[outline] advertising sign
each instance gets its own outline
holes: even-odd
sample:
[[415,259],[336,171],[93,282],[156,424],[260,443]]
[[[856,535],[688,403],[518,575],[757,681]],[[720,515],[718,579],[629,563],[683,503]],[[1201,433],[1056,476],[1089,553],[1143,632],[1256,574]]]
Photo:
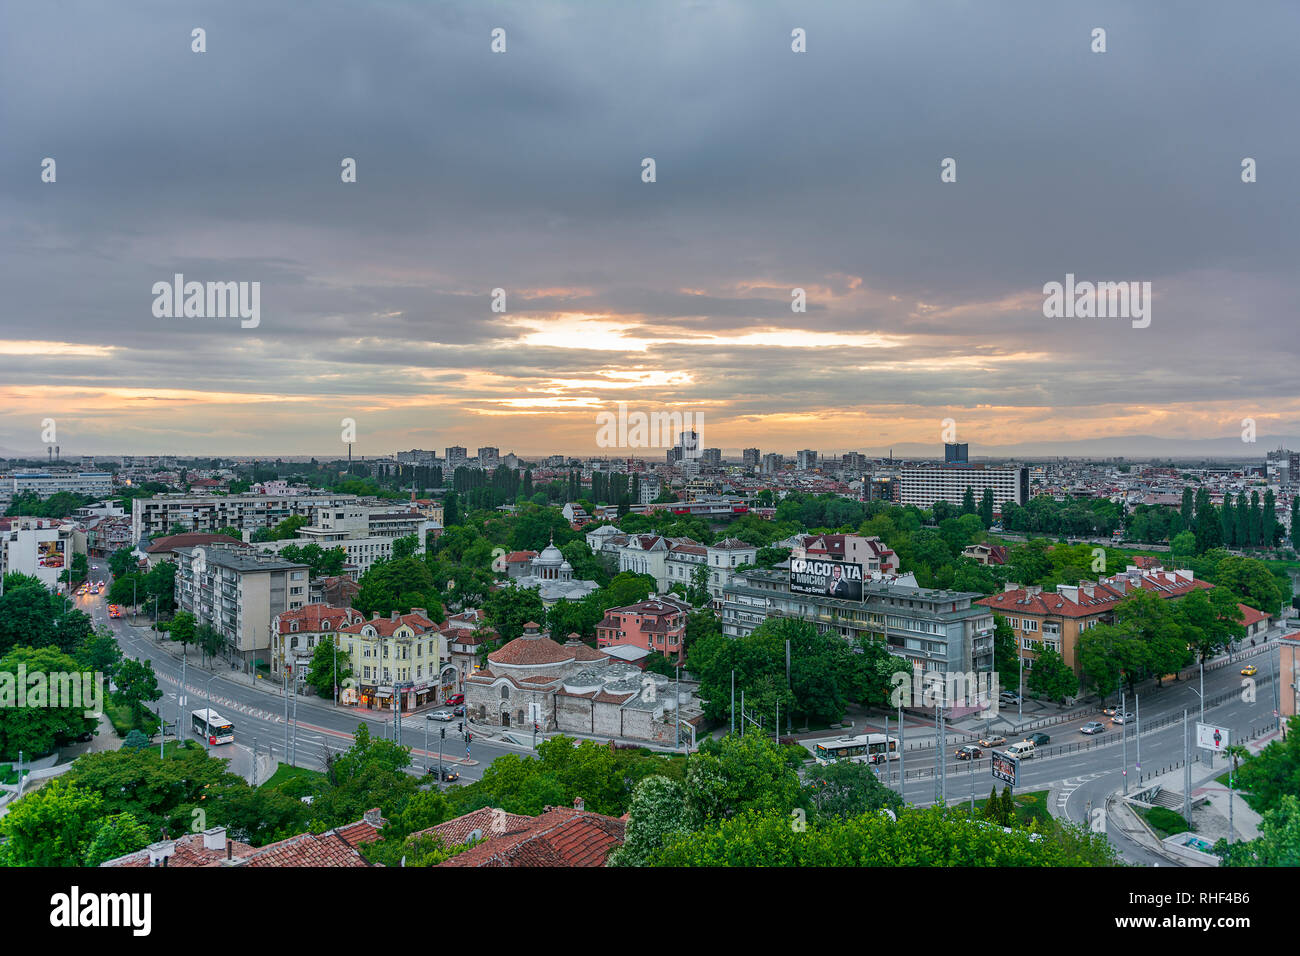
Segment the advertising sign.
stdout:
[[1230,733],[1228,729],[1197,722],[1197,747],[1207,749],[1222,753],[1230,744]]
[[863,574],[861,565],[825,559],[792,558],[790,562],[790,585],[793,593],[814,595],[861,602],[863,596]]
[[1013,757],[1006,753],[995,750],[991,752],[991,768],[993,777],[1009,784],[1014,788],[1018,788],[1018,776],[1019,758]]
[[65,542],[61,539],[40,541],[37,546],[38,565],[42,567],[59,568],[64,567],[64,550]]

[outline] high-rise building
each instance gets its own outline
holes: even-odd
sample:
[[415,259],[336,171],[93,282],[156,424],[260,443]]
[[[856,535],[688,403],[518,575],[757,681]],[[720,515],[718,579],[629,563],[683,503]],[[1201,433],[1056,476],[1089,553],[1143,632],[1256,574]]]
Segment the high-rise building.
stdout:
[[773,474],[781,470],[784,465],[784,456],[778,453],[768,453],[762,456],[762,465],[761,470],[763,474]]
[[465,465],[467,461],[467,448],[460,446],[453,446],[445,448],[446,465],[445,467],[448,472],[453,471],[456,467]]
[[757,448],[747,448],[742,450],[742,463],[745,468],[757,468],[760,460],[760,450]]
[[716,466],[720,466],[722,459],[720,448],[707,448],[702,450],[701,455],[701,463],[705,465]]
[[968,443],[945,443],[945,464],[969,464],[968,449]]
[[810,470],[817,467],[818,455],[816,451],[809,449],[806,449],[797,451],[797,468],[800,470]]
[[943,500],[955,505],[962,503],[966,489],[970,488],[978,503],[985,488],[991,489],[996,513],[1000,513],[1003,504],[1008,500],[1023,505],[1029,498],[1028,468],[1022,467],[988,467],[981,465],[933,465],[901,469],[899,500],[902,505],[912,504],[920,508],[931,508],[936,501]]
[[492,470],[496,468],[500,460],[499,449],[495,447],[480,447],[477,454],[479,466],[486,470]]

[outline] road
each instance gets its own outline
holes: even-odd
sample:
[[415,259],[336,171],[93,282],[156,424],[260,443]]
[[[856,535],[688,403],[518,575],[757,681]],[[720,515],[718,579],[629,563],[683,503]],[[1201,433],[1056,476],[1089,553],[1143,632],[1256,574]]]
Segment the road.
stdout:
[[[231,759],[231,771],[251,776],[254,741],[259,755],[272,754],[275,760],[286,763],[286,725],[291,748],[294,740],[294,700],[290,701],[288,722],[285,715],[285,698],[273,684],[264,690],[199,667],[198,655],[193,656],[185,674],[185,702],[180,706],[182,734],[204,743],[189,733],[189,712],[210,705],[235,725],[236,743],[214,746],[203,743],[214,755]],[[372,736],[391,739],[393,735],[392,715],[359,709],[337,709],[313,697],[299,696],[296,700],[296,765],[322,770],[326,753],[348,749],[358,724],[366,723]],[[439,729],[447,729],[442,760],[460,772],[463,783],[479,779],[485,766],[504,753],[525,753],[529,750],[475,736],[466,755],[466,745],[454,724],[427,721],[420,715],[403,719],[402,742],[412,748],[412,763],[422,770],[427,762],[437,765]],[[91,616],[97,627],[112,630],[125,656],[153,662],[164,697],[158,702],[168,723],[176,721],[182,662],[163,649],[149,628],[131,626],[123,619],[110,619],[103,594],[74,597],[77,607]],[[111,576],[103,561],[92,561],[90,579],[109,581]],[[426,752],[424,729],[429,726],[429,744]]]

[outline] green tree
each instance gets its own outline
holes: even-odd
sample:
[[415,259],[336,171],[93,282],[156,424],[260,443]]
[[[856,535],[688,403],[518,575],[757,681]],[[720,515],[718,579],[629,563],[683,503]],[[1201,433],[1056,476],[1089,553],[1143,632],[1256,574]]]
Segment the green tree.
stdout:
[[1060,652],[1050,648],[1043,648],[1037,652],[1033,667],[1030,671],[1027,680],[1030,690],[1043,696],[1059,702],[1078,693],[1079,685],[1078,679],[1072,670],[1065,662]]
[[131,548],[126,547],[115,550],[108,558],[108,564],[110,571],[115,578],[120,577],[134,570],[137,564],[137,560]]
[[1251,807],[1261,814],[1281,806],[1283,796],[1300,794],[1300,715],[1288,719],[1285,739],[1275,739],[1242,765],[1236,779],[1239,787],[1248,792],[1247,801]]
[[188,645],[196,641],[197,625],[195,616],[187,611],[181,611],[176,614],[169,623],[168,633],[171,640],[183,644],[183,653],[187,652]]
[[149,830],[130,813],[112,814],[102,821],[86,849],[84,865],[88,867],[96,867],[109,860],[144,849],[153,842]]
[[395,611],[405,614],[415,607],[425,608],[431,620],[441,621],[443,613],[436,584],[428,566],[422,559],[415,557],[396,557],[372,565],[359,580],[359,590],[352,603],[354,608],[368,616],[377,613],[384,617]]
[[810,773],[804,788],[816,810],[817,818],[834,817],[846,820],[866,812],[888,808],[895,811],[902,809],[903,802],[900,796],[881,783],[875,770],[868,765],[849,761],[840,761],[817,768]]
[[162,695],[152,663],[148,660],[125,659],[119,666],[114,678],[116,689],[112,696],[117,703],[129,706],[133,716],[134,722],[138,724],[142,721],[146,703],[161,699]]
[[986,487],[983,491],[978,509],[978,514],[985,529],[989,529],[993,524],[995,508],[995,503],[992,490]]
[[75,786],[65,779],[56,778],[11,805],[6,815],[0,818],[0,864],[7,866],[76,867],[85,864],[87,851],[102,825],[102,799],[92,790]]
[[790,811],[807,803],[807,797],[802,791],[798,775],[786,762],[778,746],[765,735],[753,730],[743,734],[729,734],[718,741],[705,738],[696,757],[690,761],[686,775],[685,788],[688,806],[700,821],[725,819],[750,810],[780,813],[788,818]]
[[1221,837],[1212,849],[1220,858],[1223,866],[1234,867],[1300,867],[1300,798],[1293,794],[1283,794],[1277,805],[1263,814],[1258,827],[1259,835],[1256,839],[1230,844]]
[[350,657],[345,653],[340,653],[337,635],[330,635],[318,643],[313,653],[305,680],[322,699],[334,700],[336,686],[342,686],[352,675]]
[[[70,686],[58,675],[74,675],[75,687],[81,689],[84,685],[75,660],[52,647],[37,648],[16,647],[0,658],[0,757],[15,759],[20,750],[31,757],[51,752],[61,741],[95,729],[97,719],[84,716],[93,702],[93,691],[84,699],[76,701],[64,700],[61,692]],[[19,706],[20,671],[26,684],[24,706]]]
[[606,866],[642,866],[667,843],[676,837],[688,835],[699,825],[686,801],[686,790],[679,782],[654,774],[640,781],[633,792],[623,846],[610,855]]
[[483,608],[487,623],[495,630],[504,643],[521,636],[525,622],[540,623],[546,619],[546,612],[537,588],[501,587],[489,594]]

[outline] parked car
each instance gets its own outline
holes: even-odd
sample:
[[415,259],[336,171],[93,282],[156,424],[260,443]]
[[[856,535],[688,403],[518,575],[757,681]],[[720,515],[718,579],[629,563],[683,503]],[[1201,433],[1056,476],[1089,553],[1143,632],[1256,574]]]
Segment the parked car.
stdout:
[[1050,736],[1042,732],[1035,732],[1026,735],[1024,739],[1036,746],[1042,746],[1050,743]]
[[445,722],[449,722],[453,720],[455,715],[451,711],[445,710],[439,710],[430,715],[432,719]]
[[1255,676],[1258,672],[1258,668],[1252,664],[1241,669],[1240,673],[1241,675],[1250,677]]
[[451,705],[457,705],[464,704],[465,699],[463,694],[453,694],[446,699],[445,703]]
[[1020,698],[1016,693],[1008,692],[1002,692],[999,696],[999,702],[1008,705],[1016,705],[1020,703]]
[[979,746],[986,749],[1005,745],[1007,741],[1005,737],[1000,735],[992,735],[982,738],[978,742]]
[[1116,713],[1111,719],[1111,723],[1122,725],[1134,719],[1134,714],[1130,712],[1124,713]]
[[955,751],[955,756],[957,760],[976,759],[983,757],[983,751],[978,747],[974,745],[966,745],[959,748]]
[[459,773],[450,767],[445,765],[440,768],[435,765],[426,770],[427,775],[431,775],[443,782],[452,782],[459,779]]
[[1098,721],[1090,721],[1080,728],[1081,733],[1088,735],[1093,735],[1104,732],[1106,725]]

